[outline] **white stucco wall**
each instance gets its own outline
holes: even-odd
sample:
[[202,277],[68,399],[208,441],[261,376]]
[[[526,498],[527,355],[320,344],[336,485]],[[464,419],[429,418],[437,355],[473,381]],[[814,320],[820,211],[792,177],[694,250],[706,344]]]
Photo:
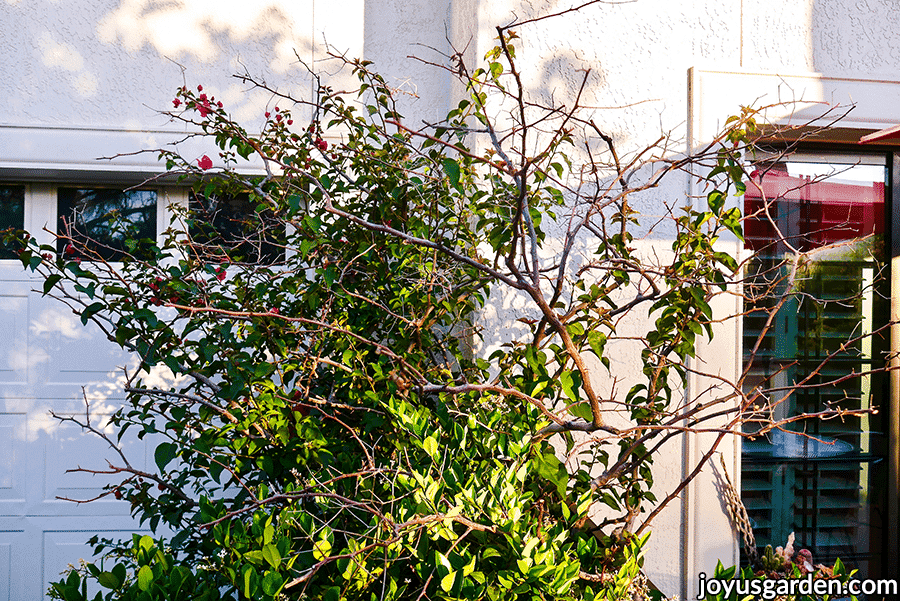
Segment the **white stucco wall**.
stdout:
[[[329,70],[321,44],[325,40],[340,51],[376,60],[392,85],[409,92],[402,109],[415,122],[440,118],[458,87],[447,73],[406,58],[411,54],[442,63],[440,52],[450,53],[446,37],[471,60],[479,58],[494,44],[494,26],[570,8],[570,3],[553,1],[417,0],[349,0],[340,4],[309,0],[180,0],[162,3],[151,0],[0,0],[0,174],[45,179],[100,169],[141,172],[154,168],[151,155],[126,158],[111,167],[95,157],[165,144],[173,127],[157,110],[169,108],[177,86],[203,84],[204,90],[222,100],[241,122],[261,123],[269,95],[250,91],[231,75],[246,70],[283,90],[307,94],[312,81],[295,61],[294,52],[314,68]],[[893,0],[690,0],[639,0],[630,4],[597,3],[579,12],[522,26],[519,65],[531,94],[562,98],[572,93],[581,68],[591,68],[593,78],[584,103],[596,107],[594,117],[626,152],[655,139],[661,131],[673,133],[675,154],[703,142],[721,119],[769,90],[749,73],[820,73],[836,78],[831,88],[813,83],[799,91],[825,101],[844,100],[866,86],[853,80],[876,79],[889,91],[900,76],[900,15]],[[704,474],[657,522],[647,562],[651,578],[669,594],[691,595],[696,572],[709,570],[716,560],[735,561],[737,549],[709,474]],[[16,550],[20,540],[0,533],[0,599],[38,599],[41,584],[4,577],[22,571]],[[674,488],[689,468],[687,459],[703,452],[705,441],[693,438],[656,464],[660,489]],[[60,545],[74,543],[92,525],[79,516],[71,527],[56,521],[50,530],[69,534],[43,535],[43,551],[21,555],[53,564]],[[717,368],[731,374],[738,368],[739,330],[724,325],[704,358],[715,357]],[[648,214],[658,214],[661,201],[688,198],[690,181],[683,175],[638,200],[636,207]],[[24,399],[15,400],[0,386],[0,426],[23,415],[41,418]],[[882,107],[875,89],[867,112],[868,126],[900,122],[892,107]],[[500,303],[486,314],[487,328],[506,328],[518,314],[514,305]],[[688,70],[693,67],[736,76],[706,79],[709,87],[689,94]],[[627,380],[640,372],[638,362],[624,358],[616,363],[617,375]],[[14,532],[29,516],[3,513],[0,531]],[[30,448],[17,446],[13,427],[0,430],[0,443],[21,454]],[[733,478],[740,471],[733,441],[723,446]],[[666,246],[664,229],[648,245]],[[781,92],[796,94],[799,89],[784,84]]]

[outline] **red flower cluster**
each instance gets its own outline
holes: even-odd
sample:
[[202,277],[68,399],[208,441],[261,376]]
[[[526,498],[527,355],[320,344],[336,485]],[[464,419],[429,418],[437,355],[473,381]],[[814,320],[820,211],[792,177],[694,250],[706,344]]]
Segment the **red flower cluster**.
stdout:
[[213,163],[211,159],[207,155],[203,155],[198,161],[198,165],[203,171],[208,170],[213,167]]
[[200,94],[197,103],[197,109],[200,113],[201,117],[204,118],[213,110],[210,99],[207,98],[206,94]]
[[321,138],[317,138],[314,143],[317,149],[318,148],[320,151],[324,152],[328,149],[328,145],[327,141],[326,141]]

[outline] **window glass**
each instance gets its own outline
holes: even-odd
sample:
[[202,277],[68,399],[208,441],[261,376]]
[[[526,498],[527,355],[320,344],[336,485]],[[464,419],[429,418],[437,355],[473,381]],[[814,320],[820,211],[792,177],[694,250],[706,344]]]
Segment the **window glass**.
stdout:
[[[855,376],[883,368],[889,344],[886,328],[889,311],[885,254],[885,198],[886,166],[796,162],[759,164],[744,198],[746,246],[757,253],[747,272],[743,351],[745,364],[749,369],[744,392],[758,395],[755,403],[776,405],[769,417],[780,420],[837,407],[848,409],[883,409],[878,414],[840,419],[799,421],[742,443],[742,497],[752,521],[758,547],[785,545],[790,532],[795,532],[795,549],[810,549],[815,563],[829,564],[839,557],[866,577],[880,573],[883,556],[886,498],[887,445],[884,415],[888,407],[887,377],[880,375]],[[784,260],[796,252],[807,253],[794,281],[789,283],[790,263]],[[770,320],[779,298],[787,300]],[[791,392],[790,387],[802,383],[806,386]]]
[[[81,258],[90,260],[100,258],[107,260],[121,260],[124,253],[133,254],[140,251],[143,241],[150,240],[155,241],[157,217],[157,192],[148,190],[131,190],[66,188],[60,187],[58,191],[58,231],[61,235],[70,236],[90,249]],[[67,242],[60,238],[58,251],[70,256],[77,253],[71,248],[67,248]]]
[[265,264],[271,264],[283,261],[285,240],[284,223],[274,218],[272,212],[253,203],[249,193],[232,195],[205,196],[192,194],[190,200],[191,215],[189,229],[196,253],[208,261]]
[[[9,228],[18,229],[24,229],[24,185],[10,185],[4,184],[0,186],[0,232]],[[2,239],[0,239],[0,259],[13,259],[18,257],[14,250],[5,248],[2,243]]]

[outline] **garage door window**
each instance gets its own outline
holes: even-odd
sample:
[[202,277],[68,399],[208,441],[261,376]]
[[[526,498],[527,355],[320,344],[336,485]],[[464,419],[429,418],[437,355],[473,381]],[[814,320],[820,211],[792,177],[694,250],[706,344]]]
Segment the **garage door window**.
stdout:
[[[24,228],[24,216],[25,188],[21,185],[0,185],[0,232],[10,228],[19,230]],[[0,259],[13,259],[17,257],[15,250],[4,247],[0,239]]]
[[[120,260],[124,254],[133,254],[140,249],[142,240],[155,240],[157,219],[157,192],[149,190],[85,189],[60,187],[58,191],[58,231],[61,236],[67,236],[79,243],[70,248],[66,239],[60,237],[58,251],[89,260],[101,259],[111,261]],[[82,245],[89,250],[84,253],[77,252],[77,248]]]

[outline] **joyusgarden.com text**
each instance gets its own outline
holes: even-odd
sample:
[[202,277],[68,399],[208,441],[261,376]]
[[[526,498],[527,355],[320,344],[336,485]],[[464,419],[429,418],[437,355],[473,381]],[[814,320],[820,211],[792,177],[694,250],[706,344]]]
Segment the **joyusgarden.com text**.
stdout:
[[714,596],[724,593],[724,598],[729,598],[734,592],[743,597],[749,595],[766,600],[771,600],[784,595],[806,595],[857,596],[862,594],[869,595],[896,595],[898,591],[897,580],[892,580],[854,579],[843,582],[836,579],[815,579],[812,573],[800,578],[762,579],[725,579],[707,578],[705,573],[699,573],[699,586],[697,599],[705,599],[709,594]]

